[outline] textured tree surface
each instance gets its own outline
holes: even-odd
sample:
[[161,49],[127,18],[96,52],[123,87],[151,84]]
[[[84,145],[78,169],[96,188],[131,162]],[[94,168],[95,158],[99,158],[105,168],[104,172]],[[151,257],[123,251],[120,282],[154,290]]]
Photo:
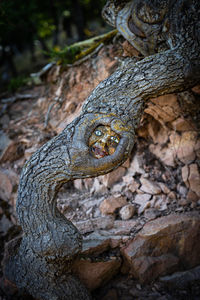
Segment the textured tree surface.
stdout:
[[[23,230],[23,238],[11,242],[12,252],[6,266],[5,275],[22,290],[31,294],[38,299],[91,299],[85,288],[71,272],[71,267],[73,260],[81,250],[81,236],[76,227],[59,212],[56,206],[56,194],[63,183],[78,178],[92,177],[106,173],[116,168],[126,160],[134,144],[134,135],[142,114],[145,101],[153,97],[167,93],[182,91],[198,83],[200,79],[199,69],[200,39],[200,2],[194,1],[162,1],[161,5],[159,1],[109,1],[104,9],[103,14],[145,57],[135,64],[130,58],[124,61],[120,68],[107,79],[100,83],[85,102],[80,116],[65,128],[62,133],[47,143],[37,151],[25,165],[22,171],[18,194],[17,209],[18,218]],[[89,139],[95,128],[100,125],[110,126],[113,131],[120,136],[120,141],[114,153],[99,159],[92,156],[88,144]]]

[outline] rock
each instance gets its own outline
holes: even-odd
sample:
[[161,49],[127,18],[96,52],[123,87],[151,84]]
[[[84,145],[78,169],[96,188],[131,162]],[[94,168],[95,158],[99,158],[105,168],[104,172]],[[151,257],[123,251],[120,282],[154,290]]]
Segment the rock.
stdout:
[[122,182],[122,183],[115,184],[112,189],[112,193],[114,194],[119,193],[121,193],[125,185],[126,184]]
[[189,175],[188,180],[190,188],[193,192],[195,192],[200,198],[200,174],[198,170],[198,165],[196,164],[191,164],[189,167]]
[[150,152],[151,152],[163,162],[163,164],[164,164],[168,166],[175,166],[175,160],[174,149],[172,145],[168,145],[164,147],[162,145],[158,144],[156,145],[150,144],[149,148]]
[[103,185],[107,187],[107,188],[111,188],[114,184],[121,180],[124,175],[126,171],[127,170],[123,167],[118,167],[117,169],[103,176],[101,176],[99,177]]
[[82,234],[83,234],[100,229],[109,229],[113,227],[114,223],[114,217],[112,216],[104,216],[106,217],[101,217],[93,219],[91,219],[84,221],[74,222],[75,225]]
[[126,220],[128,221],[120,220],[115,220],[114,223],[114,228],[116,233],[117,231],[117,234],[125,234],[125,235],[130,233],[131,230],[137,225],[138,225],[138,221],[136,220]]
[[0,198],[5,201],[9,201],[10,199],[13,187],[11,181],[8,176],[4,170],[0,170]]
[[173,191],[172,191],[168,194],[168,198],[174,200],[176,199],[176,193]]
[[1,161],[3,157],[6,152],[7,149],[12,142],[9,138],[4,132],[5,131],[0,130],[0,161]]
[[150,151],[155,155],[165,164],[171,166],[175,166],[175,158],[178,157],[178,159],[182,162],[186,164],[193,162],[196,156],[195,150],[197,139],[197,132],[195,131],[185,131],[187,132],[182,132],[182,134],[175,133],[175,132],[169,136],[169,138],[170,142],[164,147],[160,145],[155,145],[151,144],[149,147]]
[[167,195],[162,194],[161,195],[157,195],[153,196],[152,202],[154,202],[154,205],[153,206],[160,211],[163,211],[167,209],[168,200],[166,196]]
[[[152,277],[155,279],[161,274],[161,266],[163,275],[167,274],[169,270],[167,264],[167,257],[170,257],[170,265],[174,271],[178,270],[178,259],[179,261],[179,265],[185,268],[185,269],[194,267],[200,264],[200,245],[199,241],[200,237],[200,216],[196,213],[189,213],[191,214],[179,215],[175,214],[158,218],[145,224],[143,228],[129,244],[122,249],[122,254],[128,262],[131,269],[131,273],[142,282],[148,282],[152,280]],[[144,273],[144,269],[151,271],[151,266],[153,269],[153,275],[148,278]],[[161,261],[163,261],[163,267],[162,265]]]
[[178,204],[182,206],[186,206],[189,205],[190,201],[189,203],[188,199],[183,199],[185,198],[181,199],[178,201]]
[[116,275],[119,269],[121,264],[121,260],[116,258],[112,259],[110,259],[106,261],[94,262],[92,262],[88,260],[77,260],[73,265],[73,269],[72,267],[73,273],[74,273],[78,276],[83,283],[89,290],[93,290],[99,287],[107,282],[115,275]]
[[0,220],[0,232],[2,236],[3,234],[3,236],[7,234],[8,231],[13,225],[9,219],[8,219],[4,214]]
[[143,168],[144,162],[143,155],[140,155],[136,154],[136,156],[135,154],[128,170],[128,176],[129,174],[132,178],[135,174],[144,174],[145,172]]
[[0,157],[0,163],[5,162],[7,161],[12,162],[18,159],[23,156],[24,152],[24,148],[23,143],[21,143],[17,141],[8,141],[7,144],[4,149]]
[[144,213],[144,217],[148,219],[148,220],[152,220],[155,219],[161,215],[160,211],[154,208],[148,208],[150,209],[146,209]]
[[92,254],[98,255],[106,251],[110,248],[110,236],[104,236],[96,232],[94,232],[84,237],[83,236],[82,254],[85,255],[94,255]]
[[141,190],[146,193],[152,194],[154,194],[152,195],[161,193],[161,189],[159,185],[158,183],[157,185],[157,183],[147,179],[143,177],[141,177],[140,180],[141,184],[142,184],[140,188],[140,190]]
[[137,191],[140,186],[140,184],[134,181],[128,185],[128,189],[133,193]]
[[182,162],[186,164],[193,162],[196,156],[195,151],[195,147],[197,139],[197,132],[195,131],[185,131],[187,132],[183,132],[181,136],[179,134],[175,133],[171,134],[169,138],[170,140],[170,142],[174,149],[174,154],[177,155],[178,159]]
[[179,105],[177,99],[177,95],[175,94],[166,94],[168,95],[160,96],[156,98],[151,99],[151,102],[162,107],[169,106],[171,106],[175,111],[179,111]]
[[158,105],[154,105],[150,104],[145,110],[145,114],[146,113],[150,115],[156,120],[162,124],[167,122],[171,122],[178,116],[175,112],[173,108],[169,106],[165,106],[165,108],[164,109]]
[[189,173],[189,169],[188,165],[184,165],[186,166],[182,167],[181,174],[182,172],[182,177],[183,181],[188,188],[189,186],[188,179]]
[[164,194],[169,194],[170,192],[170,190],[167,186],[167,185],[162,182],[158,182],[159,185],[161,189]]
[[171,275],[162,277],[159,280],[171,289],[171,288],[178,289],[187,289],[191,287],[192,287],[192,285],[198,282],[200,282],[200,266],[198,266],[194,268],[186,271],[181,272],[177,272]]
[[135,270],[131,272],[134,276],[136,272],[138,275],[138,279],[139,279],[141,283],[152,281],[163,274],[170,273],[177,269],[179,261],[179,259],[175,256],[171,254],[166,254],[156,257],[144,257],[142,256],[138,258],[137,259],[136,257],[132,263],[132,269]]
[[144,210],[150,206],[150,202],[148,201],[151,199],[151,195],[149,194],[138,194],[135,196],[134,203],[141,205],[140,206],[138,210],[138,214],[140,214],[144,212]]
[[178,113],[180,110],[176,95],[172,94],[168,94],[170,95],[161,96],[156,98],[151,99],[151,102],[149,102],[148,106],[145,110],[145,114],[146,113],[150,115],[161,124],[164,125],[164,123],[171,122],[178,117]]
[[114,289],[110,289],[102,299],[103,300],[112,300],[110,299],[114,300],[118,300],[117,291]]
[[166,127],[162,126],[161,125],[159,122],[154,119],[150,120],[147,125],[148,131],[148,137],[149,135],[152,139],[154,143],[155,144],[159,143],[158,144],[162,145],[166,143],[168,139],[168,131]]
[[176,131],[192,131],[194,129],[194,125],[190,122],[192,121],[188,121],[182,118],[179,118],[177,119],[170,124],[172,124],[172,128]]
[[192,202],[196,202],[200,199],[199,195],[198,197],[197,194],[191,190],[189,190],[187,196],[187,200]]
[[94,178],[93,185],[90,191],[91,193],[95,193],[99,194],[100,193],[106,193],[107,191],[107,187],[101,183],[99,177],[98,178]]
[[186,187],[180,184],[177,185],[177,190],[179,194],[183,197],[186,197],[188,190]]
[[127,220],[131,218],[134,214],[136,212],[136,208],[133,205],[129,204],[124,206],[120,209],[119,214],[122,220]]
[[27,160],[38,150],[39,146],[40,145],[35,145],[30,148],[26,149],[24,153],[25,157],[26,161]]
[[200,85],[198,85],[192,88],[193,93],[194,92],[198,94],[200,94]]
[[108,198],[104,199],[100,205],[100,209],[101,213],[105,215],[110,214],[114,214],[116,210],[116,209],[120,208],[128,203],[125,197],[121,196],[117,195],[119,196],[111,196]]
[[77,179],[73,181],[74,186],[77,190],[81,190],[80,191],[84,189],[83,180],[81,179]]

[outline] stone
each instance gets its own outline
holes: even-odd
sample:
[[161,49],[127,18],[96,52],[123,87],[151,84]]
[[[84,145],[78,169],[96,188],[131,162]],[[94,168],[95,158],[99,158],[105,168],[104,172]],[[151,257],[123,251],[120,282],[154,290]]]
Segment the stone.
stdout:
[[154,208],[148,208],[150,209],[146,209],[144,213],[144,217],[149,220],[151,220],[155,219],[161,215],[160,211]]
[[83,221],[74,222],[75,225],[82,234],[88,233],[89,232],[94,231],[97,229],[109,229],[113,227],[114,223],[114,217],[110,215],[108,216],[102,217],[102,216],[98,218],[91,219]]
[[188,180],[190,188],[193,192],[195,192],[200,198],[200,174],[198,169],[198,165],[196,164],[191,164],[189,167],[189,175]]
[[180,184],[177,185],[177,190],[179,194],[183,197],[186,197],[188,190],[186,187]]
[[80,191],[84,189],[83,180],[81,179],[77,179],[73,181],[74,186],[77,190],[81,190]]
[[114,300],[118,300],[117,291],[114,289],[110,289],[102,299],[103,300],[112,300],[110,299]]
[[5,162],[7,161],[12,162],[18,159],[23,156],[24,152],[24,148],[23,143],[21,143],[17,141],[7,141],[7,145],[4,148],[0,157],[0,163]]
[[179,109],[179,105],[177,99],[177,95],[175,94],[168,94],[166,95],[160,96],[156,98],[151,99],[151,102],[162,107],[169,106],[173,107],[177,112]]
[[168,200],[166,196],[167,195],[161,194],[159,195],[157,195],[153,196],[152,202],[154,202],[154,205],[153,206],[160,211],[163,211],[167,209]]
[[133,193],[137,191],[140,186],[139,182],[138,184],[134,179],[132,179],[127,186],[128,189]]
[[0,130],[0,161],[6,152],[6,150],[12,142],[9,138],[4,131]]
[[131,219],[133,220],[126,220],[128,221],[122,220],[115,220],[114,223],[114,229],[118,229],[118,235],[120,230],[121,233],[119,234],[129,234],[132,229],[139,223],[137,222],[139,221]]
[[161,189],[158,183],[152,181],[143,177],[142,178],[141,176],[140,181],[142,185],[141,184],[140,190],[141,190],[146,193],[153,194],[153,195],[161,193]]
[[121,193],[125,185],[123,182],[121,183],[115,184],[112,189],[112,193],[115,193],[113,194],[117,193]]
[[0,170],[0,198],[5,201],[9,201],[10,199],[13,187],[11,181],[8,176],[4,170]]
[[174,200],[176,199],[176,193],[173,191],[172,191],[168,194],[168,198]]
[[192,131],[194,129],[194,125],[190,122],[192,121],[188,121],[182,118],[179,118],[177,119],[170,124],[172,124],[172,128],[176,131]]
[[92,195],[92,193],[95,193],[99,194],[102,193],[106,193],[107,191],[107,187],[100,182],[99,177],[97,178],[98,177],[94,178],[93,186],[92,187],[90,191]]
[[5,236],[8,232],[8,231],[13,225],[9,219],[8,219],[4,214],[0,220],[0,229],[1,235]]
[[117,169],[105,175],[101,176],[100,175],[100,179],[102,183],[102,184],[108,188],[110,188],[116,183],[121,180],[124,175],[126,171],[127,170],[123,167],[118,167]]
[[167,146],[163,147],[163,146],[159,144],[155,145],[154,144],[150,144],[149,148],[150,152],[151,152],[162,161],[164,165],[170,166],[174,167],[175,165],[175,159],[174,150],[173,146],[169,146],[169,143]]
[[133,205],[129,204],[124,206],[120,209],[119,214],[122,220],[127,220],[131,218],[132,218],[132,217],[136,211],[136,209]]
[[170,190],[167,186],[167,185],[162,182],[158,182],[158,186],[159,185],[161,189],[164,194],[169,194],[170,192]]
[[25,150],[24,155],[26,160],[27,160],[38,150],[39,146],[37,145],[36,145],[32,146],[32,147]]
[[160,281],[161,282],[170,288],[177,289],[185,289],[189,288],[193,285],[198,282],[200,282],[200,266],[198,266],[194,268],[186,271],[178,272],[173,273],[172,275],[164,276],[159,279]]
[[200,200],[200,199],[199,195],[198,197],[196,193],[191,190],[189,190],[187,196],[187,200],[193,202],[198,202],[196,201]]
[[[178,271],[178,260],[180,265],[186,269],[192,268],[200,264],[200,245],[199,241],[200,237],[200,217],[198,213],[179,214],[175,214],[161,217],[149,222],[145,224],[143,228],[121,251],[129,265],[132,274],[142,282],[151,282],[152,277],[144,277],[144,269],[151,271],[151,267],[153,268],[153,278],[155,279],[161,274],[166,275],[169,271],[167,264],[167,257],[170,257],[170,265],[174,271]],[[160,262],[164,259],[165,262],[161,273],[160,272]],[[174,256],[178,259],[177,261]]]
[[77,275],[83,283],[89,290],[93,290],[99,287],[107,282],[114,276],[117,274],[121,265],[121,260],[118,258],[115,258],[104,261],[91,262],[90,260],[82,260],[80,259],[75,262],[72,267],[73,273]]
[[116,210],[116,209],[120,208],[128,203],[125,197],[121,196],[117,195],[119,196],[111,196],[103,200],[99,207],[102,214],[106,215],[110,214],[114,214]]
[[151,199],[151,195],[149,194],[138,194],[135,196],[134,203],[141,205],[140,206],[138,210],[138,214],[140,214],[144,212],[144,210],[150,206],[150,202],[148,201]]
[[182,167],[181,172],[182,173],[182,177],[183,181],[188,188],[189,186],[188,179],[189,173],[189,169],[188,165],[184,165],[186,166]]
[[193,162],[196,156],[195,151],[195,147],[197,139],[197,132],[195,131],[185,131],[187,132],[183,132],[180,136],[178,133],[174,133],[169,136],[171,146],[174,148],[174,154],[177,155],[178,159],[182,162],[186,164]]
[[92,254],[98,255],[106,251],[110,248],[110,236],[104,236],[96,232],[94,232],[86,236],[83,236],[82,254],[85,255],[94,255]]
[[145,172],[143,168],[144,162],[144,160],[143,155],[140,155],[136,154],[136,156],[135,154],[128,170],[128,175],[132,176],[131,177],[135,176],[135,174],[144,174]]
[[193,93],[194,92],[198,94],[200,94],[200,85],[198,85],[192,88]]
[[144,257],[142,256],[135,259],[132,263],[132,269],[131,274],[134,276],[136,272],[138,274],[138,278],[141,283],[144,283],[149,282],[149,278],[152,281],[162,275],[168,273],[170,273],[177,269],[179,261],[179,259],[175,256],[171,254],[166,254],[156,257]]
[[185,198],[181,199],[178,201],[178,204],[182,206],[186,206],[190,204],[189,203],[188,199],[183,199]]

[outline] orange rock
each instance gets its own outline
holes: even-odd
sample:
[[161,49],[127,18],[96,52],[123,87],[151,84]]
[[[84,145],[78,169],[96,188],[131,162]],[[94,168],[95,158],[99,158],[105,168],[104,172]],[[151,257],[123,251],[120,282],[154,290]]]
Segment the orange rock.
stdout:
[[189,185],[192,191],[195,192],[200,198],[200,174],[198,169],[198,165],[196,164],[191,164],[189,167],[189,175],[188,182],[189,180]]
[[121,196],[116,196],[118,197],[111,196],[111,197],[104,199],[102,203],[100,205],[100,209],[101,213],[105,215],[110,214],[114,214],[117,208],[121,208],[123,206],[127,204],[127,201],[125,197]]
[[141,184],[142,184],[140,188],[140,190],[146,193],[151,194],[157,194],[161,193],[161,189],[158,183],[154,182],[151,180],[147,179],[143,177],[141,177],[140,180]]
[[184,163],[187,164],[193,162],[196,156],[195,151],[195,147],[197,139],[197,132],[193,131],[185,131],[187,132],[183,132],[181,136],[179,134],[175,133],[173,133],[170,137],[171,146],[172,146],[174,150],[174,154],[176,154],[179,160]]
[[13,187],[11,181],[6,173],[2,170],[0,170],[0,198],[6,201],[10,200],[11,195]]
[[93,290],[104,284],[110,280],[114,275],[116,275],[121,265],[121,260],[119,259],[113,258],[115,259],[108,259],[107,261],[93,262],[92,262],[88,260],[77,260],[74,264],[72,269],[74,274],[76,274],[89,290]]
[[[167,274],[172,266],[173,271],[178,270],[177,262],[179,261],[184,268],[188,269],[200,264],[200,245],[199,241],[200,235],[200,215],[191,212],[190,214],[180,215],[175,214],[158,218],[145,224],[143,228],[129,244],[122,249],[122,254],[128,262],[131,269],[131,273],[142,282],[147,282],[158,277],[161,274]],[[169,261],[169,267],[168,269],[167,258]],[[145,272],[150,275],[145,275]]]
[[172,126],[175,131],[189,131],[194,130],[194,126],[191,122],[191,121],[186,120],[182,118],[180,118],[176,119],[176,120],[172,122]]
[[100,177],[101,181],[106,187],[110,188],[116,183],[121,180],[124,175],[126,171],[127,170],[123,167],[118,167],[117,169],[105,175]]

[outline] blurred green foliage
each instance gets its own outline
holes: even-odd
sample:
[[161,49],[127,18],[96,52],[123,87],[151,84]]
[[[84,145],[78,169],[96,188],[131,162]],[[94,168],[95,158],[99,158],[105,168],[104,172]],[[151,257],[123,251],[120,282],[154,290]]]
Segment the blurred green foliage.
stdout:
[[27,85],[30,80],[31,79],[27,77],[22,75],[23,76],[18,76],[11,79],[7,87],[7,90],[10,92],[14,92],[18,90],[22,87],[26,85]]
[[43,38],[49,37],[58,25],[59,18],[62,17],[65,11],[64,17],[68,11],[68,17],[71,17],[70,22],[77,22],[77,14],[76,7],[80,8],[84,17],[84,19],[88,21],[97,18],[101,18],[101,10],[106,0],[30,0],[26,1],[22,0],[0,0],[0,46],[15,45],[18,47],[23,47],[23,45],[28,43],[37,38]]
[[[82,41],[87,38],[99,34],[99,31],[94,28],[104,24],[101,15],[102,8],[107,0],[13,0],[0,0],[0,91],[6,89],[13,91],[25,83],[26,80],[20,75],[27,75],[33,72],[37,71],[38,65],[41,66],[48,62],[49,57],[59,63],[72,63],[76,60],[76,56],[82,53],[83,48],[76,44],[77,41]],[[96,24],[91,31],[89,24]],[[69,45],[75,42],[75,45]],[[76,33],[74,35],[74,27]]]

